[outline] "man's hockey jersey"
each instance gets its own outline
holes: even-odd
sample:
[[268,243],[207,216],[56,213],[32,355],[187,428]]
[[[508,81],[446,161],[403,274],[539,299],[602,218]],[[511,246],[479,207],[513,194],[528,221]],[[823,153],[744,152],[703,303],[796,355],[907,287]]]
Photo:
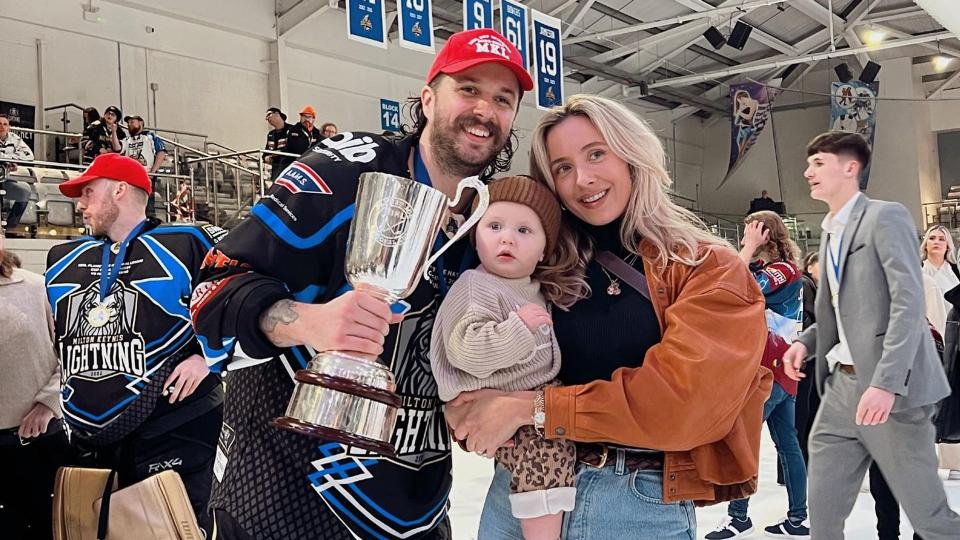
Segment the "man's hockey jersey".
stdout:
[[203,258],[225,231],[213,226],[158,226],[159,222],[151,218],[141,223],[126,242],[114,243],[108,238],[83,237],[54,247],[49,251],[45,278],[48,296],[55,319],[56,346],[62,365],[62,400],[64,416],[76,436],[93,445],[107,445],[119,440],[137,428],[146,420],[200,399],[219,384],[217,374],[209,375],[190,397],[174,405],[160,398],[163,384],[176,365],[191,354],[202,353],[214,372],[228,356],[229,343],[212,350],[198,340],[191,326],[188,305]]
[[451,478],[450,442],[429,360],[430,335],[442,294],[461,272],[476,265],[475,253],[466,241],[451,247],[406,301],[410,306],[402,323],[391,326],[381,358],[393,371],[402,402],[393,439],[397,458],[388,458],[334,442],[319,440],[271,427],[270,420],[283,415],[294,388],[293,374],[306,366],[315,352],[306,347],[276,348],[259,329],[258,317],[278,300],[290,298],[302,302],[326,302],[349,289],[344,273],[346,245],[361,172],[378,171],[414,178],[407,161],[416,142],[412,137],[398,140],[371,134],[346,132],[320,142],[281,173],[270,191],[252,210],[252,216],[231,232],[216,248],[204,270],[204,282],[195,292],[190,305],[197,333],[214,348],[238,341],[237,354],[228,369],[225,417],[217,458],[211,507],[229,512],[251,536],[260,539],[345,539],[349,538],[404,539],[433,537],[446,514]]

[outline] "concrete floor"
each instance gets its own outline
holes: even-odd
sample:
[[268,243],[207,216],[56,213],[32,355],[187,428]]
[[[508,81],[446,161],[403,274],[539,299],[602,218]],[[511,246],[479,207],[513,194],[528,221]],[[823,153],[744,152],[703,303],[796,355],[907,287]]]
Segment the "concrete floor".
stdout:
[[[480,513],[493,470],[492,460],[463,452],[455,445],[454,464],[454,483],[451,498],[452,504],[450,512],[455,538],[459,540],[476,540]],[[775,523],[785,516],[787,508],[787,497],[784,487],[776,485],[776,452],[765,429],[761,450],[761,469],[759,493],[751,499],[750,514],[757,532],[754,537],[763,538],[763,527]],[[846,526],[846,539],[851,540],[861,540],[876,539],[876,520],[873,508],[873,500],[869,493],[861,493]],[[697,538],[703,538],[726,514],[726,504],[697,509]],[[944,481],[950,503],[955,510],[960,511],[960,481]],[[901,525],[901,538],[908,540],[912,536],[913,530],[906,516],[902,514]],[[945,479],[948,471],[940,470],[941,477]]]

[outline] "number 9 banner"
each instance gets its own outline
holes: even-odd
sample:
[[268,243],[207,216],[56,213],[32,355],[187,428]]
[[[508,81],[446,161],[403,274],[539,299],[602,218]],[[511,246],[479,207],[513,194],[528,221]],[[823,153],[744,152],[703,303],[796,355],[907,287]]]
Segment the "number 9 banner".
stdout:
[[463,0],[463,12],[464,30],[470,30],[480,28],[494,28],[493,9],[493,0]]
[[523,60],[523,64],[525,68],[529,68],[527,20],[528,22],[528,8],[524,5],[507,0],[501,0],[500,4],[501,22],[501,32],[511,43],[515,45],[520,53]]
[[544,110],[563,103],[563,62],[562,55],[560,23],[558,19],[533,10],[533,45],[535,61],[535,86],[537,97],[537,108]]

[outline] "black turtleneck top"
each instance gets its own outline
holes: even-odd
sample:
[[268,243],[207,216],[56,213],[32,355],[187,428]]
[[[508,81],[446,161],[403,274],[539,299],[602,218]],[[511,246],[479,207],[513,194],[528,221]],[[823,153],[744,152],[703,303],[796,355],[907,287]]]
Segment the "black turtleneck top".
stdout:
[[[566,312],[559,309],[553,309],[554,328],[562,355],[561,369],[558,377],[564,385],[584,384],[597,380],[609,380],[616,369],[623,367],[641,367],[647,350],[661,339],[660,328],[652,304],[631,286],[610,273],[610,277],[605,274],[600,264],[594,260],[587,265],[586,278],[592,290],[591,296],[576,303]],[[606,250],[631,263],[630,254],[621,244],[620,233],[621,219],[607,225],[596,227],[577,222],[581,231],[593,238],[596,251]],[[620,295],[608,295],[607,290],[611,282],[611,277],[620,281]],[[644,273],[642,261],[637,257],[632,266]]]

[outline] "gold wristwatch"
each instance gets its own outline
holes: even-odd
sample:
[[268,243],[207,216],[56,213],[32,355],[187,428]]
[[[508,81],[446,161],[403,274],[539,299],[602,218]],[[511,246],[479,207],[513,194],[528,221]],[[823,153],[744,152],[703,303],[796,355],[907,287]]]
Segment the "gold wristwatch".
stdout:
[[534,409],[532,417],[534,429],[542,436],[544,435],[545,413],[545,399],[544,390],[538,390],[535,397],[534,404]]

